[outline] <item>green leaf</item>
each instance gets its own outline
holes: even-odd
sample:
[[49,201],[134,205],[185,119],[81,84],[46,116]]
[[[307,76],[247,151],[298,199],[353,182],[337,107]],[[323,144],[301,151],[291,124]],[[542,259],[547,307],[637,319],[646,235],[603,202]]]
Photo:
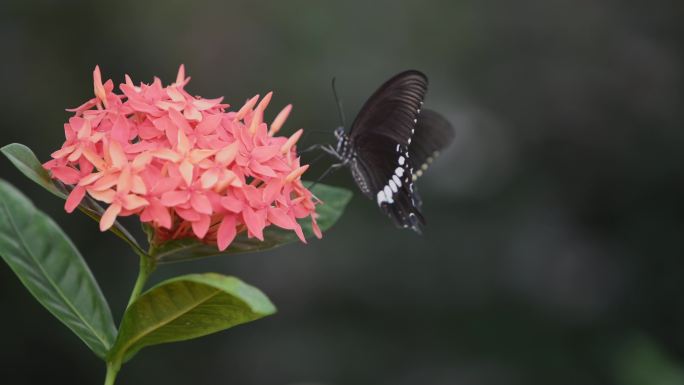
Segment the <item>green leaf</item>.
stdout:
[[615,383],[623,385],[639,385],[643,384],[656,385],[684,384],[684,368],[680,360],[669,352],[667,348],[651,337],[644,334],[631,334],[623,337],[617,345],[614,352],[610,357],[614,359]]
[[[14,164],[17,169],[30,179],[53,194],[63,199],[67,198],[68,192],[65,186],[58,182],[53,181],[48,173],[44,168],[30,148],[24,145],[16,143],[13,143],[0,148],[0,151]],[[87,196],[79,206],[79,209],[95,221],[99,221],[105,210],[94,200]],[[145,253],[135,239],[125,227],[116,221],[109,231],[111,231],[125,241],[139,253]]]
[[116,342],[109,355],[109,362],[121,363],[129,359],[144,347],[154,345],[191,339],[217,332],[241,324],[255,320],[274,313],[275,308],[268,298],[257,289],[244,283],[236,278],[213,273],[185,275],[165,281],[151,289],[138,298],[125,312]]
[[50,218],[40,211],[24,196],[7,182],[0,180],[0,255],[15,273],[24,285],[39,302],[78,336],[99,356],[103,358],[115,340],[116,330],[109,307],[98,285],[84,260],[67,236],[62,231]]
[[42,166],[32,151],[24,145],[17,143],[13,143],[0,148],[0,150],[13,164],[17,169],[30,179],[58,197],[66,199],[66,195],[56,187],[47,171]]
[[[169,263],[227,254],[233,254],[253,252],[267,250],[300,240],[293,231],[281,229],[275,226],[271,226],[264,230],[264,242],[255,238],[249,239],[245,233],[238,235],[228,249],[222,252],[218,250],[216,246],[208,245],[191,238],[169,241],[155,247],[150,255],[160,263]],[[322,231],[326,231],[339,219],[352,196],[351,190],[319,184],[314,188],[313,192],[323,203],[317,207],[318,223]],[[306,238],[314,237],[310,219],[300,220]]]

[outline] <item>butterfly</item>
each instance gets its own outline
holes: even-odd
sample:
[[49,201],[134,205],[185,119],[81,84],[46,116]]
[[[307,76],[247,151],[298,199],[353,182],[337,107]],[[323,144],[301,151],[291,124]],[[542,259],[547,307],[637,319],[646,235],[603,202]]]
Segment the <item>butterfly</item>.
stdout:
[[322,148],[340,161],[330,167],[334,169],[344,166],[350,167],[353,178],[361,192],[369,198],[376,201],[378,205],[397,226],[412,229],[419,233],[426,222],[421,212],[421,201],[414,183],[421,176],[442,150],[452,142],[455,133],[451,124],[439,113],[422,108],[428,84],[427,76],[416,70],[408,70],[395,75],[378,88],[365,103],[356,117],[347,134],[343,125],[335,130],[337,141],[336,147]]

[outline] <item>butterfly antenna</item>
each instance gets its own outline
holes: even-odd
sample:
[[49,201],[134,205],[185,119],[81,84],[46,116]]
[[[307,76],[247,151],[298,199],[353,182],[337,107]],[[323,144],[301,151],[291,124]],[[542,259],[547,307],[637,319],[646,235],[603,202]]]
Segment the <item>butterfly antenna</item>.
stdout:
[[337,106],[340,120],[342,127],[347,127],[342,105],[341,101],[338,95],[336,87],[336,79],[334,76],[332,79],[332,89]]

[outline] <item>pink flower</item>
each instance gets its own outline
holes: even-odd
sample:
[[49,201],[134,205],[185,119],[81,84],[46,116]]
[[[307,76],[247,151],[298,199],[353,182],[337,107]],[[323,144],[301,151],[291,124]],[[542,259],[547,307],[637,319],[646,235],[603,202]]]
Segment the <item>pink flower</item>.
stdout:
[[136,215],[155,230],[154,242],[191,237],[216,245],[221,250],[225,250],[239,233],[246,232],[247,236],[264,240],[264,229],[272,225],[293,231],[305,242],[299,219],[310,217],[317,237],[321,235],[315,220],[317,202],[301,181],[301,176],[309,166],[300,164],[295,146],[302,133],[300,129],[289,138],[275,136],[291,112],[291,105],[286,106],[269,126],[262,118],[270,101],[272,92],[260,100],[258,95],[250,99],[236,112],[227,111],[228,105],[222,103],[222,98],[212,99],[191,96],[184,88],[189,81],[181,65],[176,81],[165,88],[157,77],[151,84],[135,85],[128,75],[116,94],[112,80],[103,83],[99,67],[93,71],[95,97],[71,111],[74,115],[65,126],[65,142],[44,165],[55,179],[73,187],[65,205],[67,212],[74,211],[86,194],[108,206],[100,221],[100,229],[104,231],[110,228],[118,216]]

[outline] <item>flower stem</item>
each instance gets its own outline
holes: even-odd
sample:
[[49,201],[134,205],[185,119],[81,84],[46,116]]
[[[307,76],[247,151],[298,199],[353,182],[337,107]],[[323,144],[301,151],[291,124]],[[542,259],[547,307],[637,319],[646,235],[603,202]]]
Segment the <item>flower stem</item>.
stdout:
[[140,295],[150,275],[156,267],[155,261],[149,256],[144,254],[140,254],[140,264],[139,273],[128,303],[127,308],[131,306],[131,305]]
[[[138,252],[140,259],[140,264],[138,276],[128,302],[127,309],[136,301],[141,294],[148,279],[156,267],[155,259],[142,252]],[[122,364],[122,360],[121,357],[108,357],[107,362],[107,368],[105,381],[104,385],[114,385],[117,376]]]
[[108,362],[106,376],[104,385],[114,385],[116,378],[120,368],[120,366],[110,362]]

